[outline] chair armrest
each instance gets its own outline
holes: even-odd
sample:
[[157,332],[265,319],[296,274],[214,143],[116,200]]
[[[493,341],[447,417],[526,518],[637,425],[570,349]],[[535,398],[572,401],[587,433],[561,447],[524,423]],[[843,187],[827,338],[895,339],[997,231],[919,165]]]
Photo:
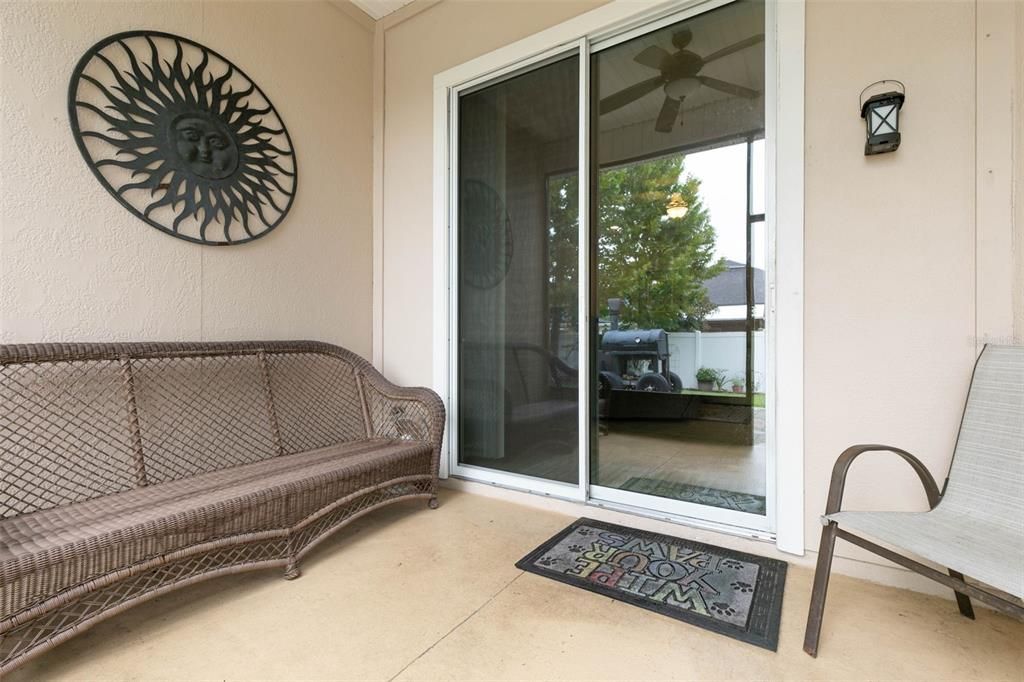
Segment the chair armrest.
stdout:
[[849,469],[855,459],[860,455],[866,452],[877,451],[887,451],[898,455],[912,467],[917,474],[925,490],[930,508],[934,508],[941,498],[941,494],[935,481],[929,470],[918,458],[906,451],[895,447],[878,444],[859,444],[847,448],[839,457],[834,466],[826,506],[826,515],[840,511],[845,484]]

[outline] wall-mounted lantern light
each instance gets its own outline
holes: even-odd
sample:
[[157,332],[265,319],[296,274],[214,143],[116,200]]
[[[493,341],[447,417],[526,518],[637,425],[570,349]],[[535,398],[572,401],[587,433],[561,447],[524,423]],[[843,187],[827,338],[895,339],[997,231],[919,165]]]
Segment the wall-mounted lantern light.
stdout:
[[[860,95],[861,109],[861,117],[865,119],[867,130],[867,139],[865,145],[865,155],[872,155],[895,151],[899,147],[901,138],[899,130],[899,113],[905,100],[905,87],[901,81],[882,80],[867,86]],[[872,96],[864,101],[864,93],[874,86],[893,82],[899,86],[900,90],[886,92]]]
[[672,219],[681,219],[686,215],[688,208],[680,193],[673,193],[666,209],[666,215]]

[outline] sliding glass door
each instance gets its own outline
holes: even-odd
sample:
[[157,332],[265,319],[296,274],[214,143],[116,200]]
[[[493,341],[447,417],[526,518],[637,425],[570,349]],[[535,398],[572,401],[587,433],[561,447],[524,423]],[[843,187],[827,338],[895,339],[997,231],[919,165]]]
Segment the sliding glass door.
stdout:
[[579,55],[559,57],[461,95],[458,100],[457,288],[458,292],[458,464],[569,484],[578,484],[579,368],[577,302],[578,217]]
[[595,52],[591,57],[592,117],[592,264],[591,309],[598,320],[595,339],[596,410],[590,469],[591,494],[615,501],[747,525],[761,525],[766,512],[764,300],[765,284],[764,184],[763,165],[764,111],[764,6],[744,0],[676,22]]
[[453,471],[456,475],[573,498],[763,530],[771,527],[770,387],[766,335],[770,265],[765,213],[765,7],[761,1],[741,0],[658,19],[648,28],[566,49],[490,79],[458,89],[453,98],[451,204],[454,322],[452,326]]

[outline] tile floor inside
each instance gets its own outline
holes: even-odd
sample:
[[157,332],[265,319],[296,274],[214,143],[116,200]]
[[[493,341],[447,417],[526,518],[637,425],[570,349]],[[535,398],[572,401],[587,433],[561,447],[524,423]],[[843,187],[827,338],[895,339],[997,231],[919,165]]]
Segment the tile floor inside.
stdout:
[[[610,420],[603,423],[592,461],[592,483],[608,487],[621,488],[634,478],[645,478],[667,483],[681,483],[761,496],[765,496],[766,474],[763,408],[755,408],[753,425],[698,419],[677,421],[641,420]],[[562,447],[545,442],[545,447],[529,448],[503,458],[475,460],[470,464],[558,481],[575,482],[578,475],[578,464],[575,445]]]

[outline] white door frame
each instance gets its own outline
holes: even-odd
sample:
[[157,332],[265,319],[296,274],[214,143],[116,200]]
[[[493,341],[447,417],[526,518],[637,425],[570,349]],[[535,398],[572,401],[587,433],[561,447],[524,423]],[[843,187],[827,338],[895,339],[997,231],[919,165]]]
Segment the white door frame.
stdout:
[[[457,95],[461,91],[561,53],[579,52],[582,74],[581,83],[580,170],[587,172],[588,124],[586,86],[590,43],[606,45],[724,4],[730,0],[671,0],[653,5],[640,5],[630,0],[614,0],[608,4],[434,76],[434,221],[433,260],[434,322],[433,386],[449,408],[441,473],[556,497],[643,513],[719,530],[773,539],[781,551],[804,554],[803,415],[803,169],[804,0],[768,0],[766,8],[766,218],[768,234],[767,366],[768,478],[769,517],[722,511],[671,500],[655,511],[636,506],[648,502],[647,496],[589,485],[589,416],[586,409],[580,411],[580,468],[579,484],[573,485],[460,464],[457,460],[457,435],[453,429],[458,399],[454,387],[457,287],[453,274],[457,245],[451,234],[458,190],[450,180],[456,137]],[[586,191],[580,182],[580,324],[587,324],[586,302],[589,295]],[[580,380],[580,404],[588,407],[590,382]],[[580,359],[589,357],[586,329],[580,332]],[[752,517],[764,519],[763,528],[754,527]]]

